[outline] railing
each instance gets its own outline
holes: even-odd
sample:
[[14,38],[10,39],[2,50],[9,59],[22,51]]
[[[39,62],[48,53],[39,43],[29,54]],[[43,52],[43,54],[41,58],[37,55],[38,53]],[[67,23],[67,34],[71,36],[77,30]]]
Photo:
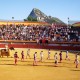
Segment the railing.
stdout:
[[50,42],[50,44],[71,44],[75,45],[80,44],[80,42],[57,42],[53,41],[55,42]]
[[[20,40],[0,40],[0,43],[38,43],[36,41],[32,41]],[[62,42],[52,41],[54,42],[49,42],[49,44],[69,44],[76,45],[80,45],[80,42]],[[42,44],[43,44],[43,43],[42,42]],[[44,44],[45,44],[45,43],[44,42]]]
[[0,43],[36,43],[36,41],[31,41],[19,40],[0,40]]

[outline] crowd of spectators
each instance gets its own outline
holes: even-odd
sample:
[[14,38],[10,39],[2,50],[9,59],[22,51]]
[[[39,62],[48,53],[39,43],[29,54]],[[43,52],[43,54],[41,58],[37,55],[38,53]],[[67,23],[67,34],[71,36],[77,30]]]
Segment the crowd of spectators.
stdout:
[[78,30],[76,29],[71,28],[73,27],[54,27],[50,26],[36,25],[30,25],[26,26],[22,25],[3,25],[1,26],[0,27],[0,40],[20,40],[33,41],[37,41],[37,42],[41,40],[56,41],[62,42],[65,41],[71,42],[72,41],[80,41],[80,34]]

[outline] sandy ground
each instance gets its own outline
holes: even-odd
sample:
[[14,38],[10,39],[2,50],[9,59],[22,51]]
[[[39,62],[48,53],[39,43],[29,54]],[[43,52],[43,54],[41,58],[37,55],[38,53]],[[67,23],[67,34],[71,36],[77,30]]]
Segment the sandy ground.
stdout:
[[[27,60],[26,57],[27,49],[23,49],[23,48],[19,49],[16,48],[14,51],[10,51],[10,56],[9,58],[5,57],[4,58],[0,58],[0,80],[80,80],[80,63],[79,63],[79,67],[77,68],[75,68],[74,59],[75,59],[75,55],[71,53],[69,53],[70,61],[69,60],[65,60],[65,52],[63,52],[63,58],[62,63],[58,63],[58,65],[59,66],[55,67],[54,60],[53,60],[55,52],[57,52],[59,54],[60,51],[51,50],[51,59],[49,60],[46,59],[47,57],[48,50],[44,49],[31,49],[30,51],[31,59],[28,58]],[[35,51],[39,52],[37,54],[38,66],[33,66],[33,55]],[[14,53],[15,53],[16,50],[18,53],[19,58],[18,61],[17,65],[14,65],[14,58],[12,58]],[[40,58],[40,51],[43,50],[43,55],[44,53],[43,58],[44,56],[43,62],[39,62]],[[24,51],[25,57],[24,61],[21,61],[21,51],[23,50]],[[79,57],[79,61],[80,61],[80,55]]]

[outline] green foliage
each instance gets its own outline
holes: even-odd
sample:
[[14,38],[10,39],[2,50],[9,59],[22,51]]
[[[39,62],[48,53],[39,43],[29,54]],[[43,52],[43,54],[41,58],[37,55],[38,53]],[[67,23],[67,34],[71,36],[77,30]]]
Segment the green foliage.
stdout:
[[34,18],[30,16],[28,16],[27,20],[30,21],[37,21],[37,18]]
[[47,22],[51,24],[54,23],[56,23],[55,19],[51,18],[52,19],[47,19]]
[[27,21],[27,19],[24,19],[24,21]]

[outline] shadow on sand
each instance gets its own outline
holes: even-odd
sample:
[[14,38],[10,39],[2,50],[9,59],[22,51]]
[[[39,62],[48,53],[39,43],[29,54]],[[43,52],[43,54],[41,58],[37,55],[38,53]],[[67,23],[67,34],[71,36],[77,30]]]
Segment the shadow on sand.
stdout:
[[79,69],[73,69],[70,71],[80,71]]

